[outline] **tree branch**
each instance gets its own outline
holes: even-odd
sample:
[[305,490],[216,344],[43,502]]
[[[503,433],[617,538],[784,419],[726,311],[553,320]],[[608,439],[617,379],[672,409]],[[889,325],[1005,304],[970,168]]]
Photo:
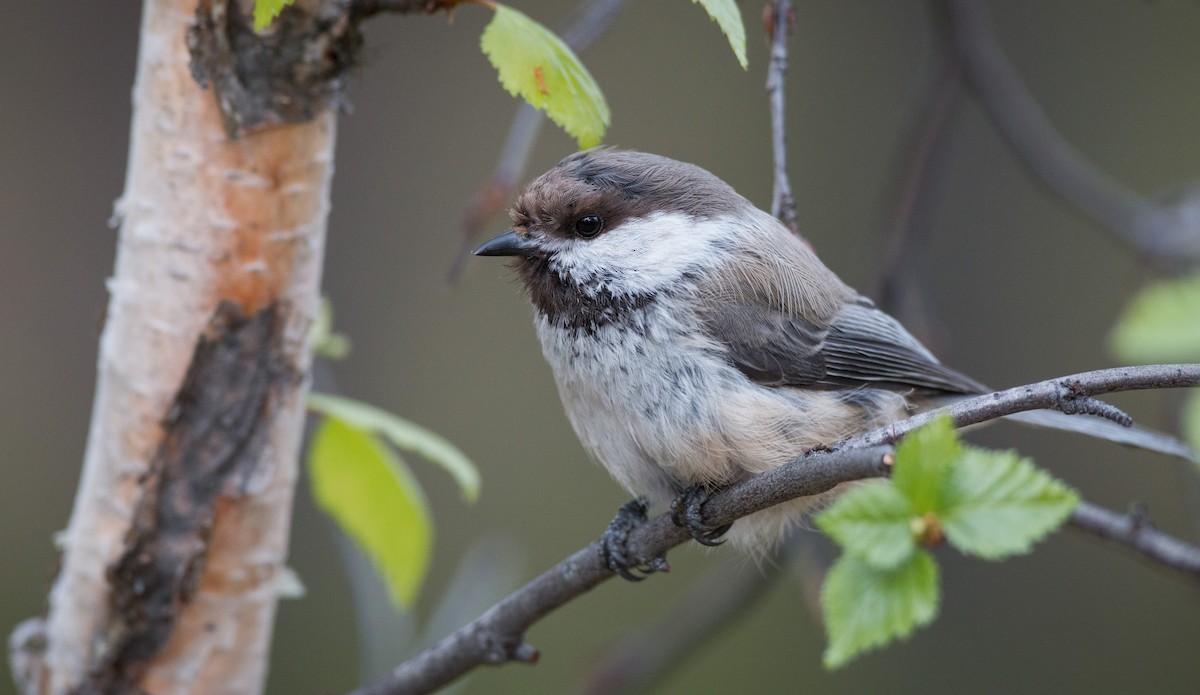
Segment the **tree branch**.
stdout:
[[1160,565],[1192,575],[1192,579],[1200,579],[1200,549],[1153,528],[1145,518],[1137,514],[1120,514],[1084,501],[1080,503],[1073,512],[1069,523],[1074,527],[1107,540],[1122,544]]
[[[335,144],[335,99],[354,54],[328,50],[356,45],[353,28],[325,24],[326,1],[293,8],[269,36],[254,33],[240,3],[223,0],[144,0],[138,51],[126,184],[116,211],[121,221],[104,328],[100,340],[95,397],[83,466],[46,615],[19,630],[22,651],[36,634],[41,649],[12,656],[22,662],[20,692],[47,695],[81,692],[259,692],[265,681],[270,638],[286,553],[303,421],[311,347],[305,338],[317,312]],[[228,140],[231,123],[241,137]]]
[[834,446],[838,448],[875,446],[896,441],[913,430],[944,414],[949,415],[959,428],[996,419],[1024,411],[1046,409],[1057,410],[1071,414],[1079,411],[1074,409],[1080,401],[1094,402],[1093,396],[1114,392],[1200,386],[1200,364],[1171,364],[1122,367],[1093,371],[1049,380],[974,397],[894,423],[889,426],[849,438]]
[[794,196],[791,189],[787,166],[784,78],[788,63],[788,42],[795,17],[793,9],[789,0],[773,0],[767,5],[765,18],[766,28],[771,40],[771,47],[766,86],[770,108],[772,144],[774,164],[774,179],[771,214],[782,221],[793,233],[799,234]]
[[[1065,402],[1110,392],[1200,385],[1200,363],[1119,368],[1084,373],[979,396],[844,440],[827,449],[810,451],[773,470],[735,484],[711,497],[704,506],[704,523],[716,527],[789,499],[822,493],[841,483],[886,475],[892,461],[890,445],[909,432],[943,413],[950,415],[958,427],[984,422],[1022,411],[1062,407]],[[353,691],[353,695],[383,695],[430,692],[482,664],[500,664],[512,660],[536,663],[537,652],[523,641],[524,632],[539,619],[614,575],[603,561],[598,540],[565,559],[492,607],[484,614],[376,682]],[[630,532],[627,551],[634,564],[643,564],[689,539],[686,533],[673,525],[668,515],[659,515]]]
[[1200,223],[1196,211],[1200,206],[1200,193],[1195,188],[1180,200],[1165,204],[1145,199],[1091,165],[1062,138],[1009,61],[995,35],[983,0],[946,0],[953,46],[962,60],[966,75],[980,102],[1014,152],[1033,174],[1054,191],[1122,239],[1148,260],[1162,267],[1179,270],[1200,264]]

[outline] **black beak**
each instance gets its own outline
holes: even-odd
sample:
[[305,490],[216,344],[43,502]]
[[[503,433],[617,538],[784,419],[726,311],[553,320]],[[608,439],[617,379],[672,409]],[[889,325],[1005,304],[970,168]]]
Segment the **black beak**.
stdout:
[[510,230],[487,241],[475,249],[472,253],[477,256],[527,256],[537,248],[535,244],[527,238],[515,232]]

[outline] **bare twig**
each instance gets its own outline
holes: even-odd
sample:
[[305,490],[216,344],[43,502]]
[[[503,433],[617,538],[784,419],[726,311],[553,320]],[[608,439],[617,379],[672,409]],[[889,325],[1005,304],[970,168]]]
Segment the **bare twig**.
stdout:
[[766,6],[765,26],[771,38],[771,48],[766,89],[768,95],[771,118],[772,145],[774,164],[774,179],[771,214],[779,219],[794,233],[799,234],[795,204],[788,175],[787,163],[784,78],[788,63],[788,41],[794,20],[794,11],[789,0],[773,0]]
[[[452,282],[460,274],[465,260],[479,236],[484,224],[492,217],[503,210],[515,192],[517,182],[525,170],[531,152],[545,120],[544,115],[523,100],[518,106],[507,135],[501,155],[490,178],[477,192],[467,207],[461,228],[462,241],[447,276]],[[586,0],[577,10],[576,16],[561,34],[563,40],[576,54],[583,54],[607,30],[625,5],[625,0]]]
[[1200,385],[1200,364],[1176,364],[1122,367],[1092,371],[1013,388],[971,398],[897,422],[887,427],[846,439],[836,447],[869,447],[895,441],[915,429],[944,414],[951,417],[956,427],[964,427],[1031,410],[1045,409],[1062,410],[1065,402],[1113,392],[1137,390],[1191,387]]
[[1071,525],[1078,529],[1108,540],[1122,544],[1141,554],[1146,558],[1170,569],[1188,573],[1195,579],[1200,579],[1200,549],[1155,529],[1144,518],[1130,514],[1122,515],[1087,502],[1081,502],[1074,511],[1070,520]]
[[[738,483],[710,497],[704,507],[704,524],[717,527],[789,499],[821,493],[843,482],[885,475],[891,462],[890,444],[939,414],[949,414],[959,427],[991,420],[1021,411],[1058,407],[1067,392],[1076,398],[1118,391],[1193,386],[1200,384],[1200,364],[1138,366],[1089,372],[980,396],[848,439],[828,449],[811,451],[776,469]],[[429,692],[480,665],[504,663],[511,660],[536,661],[536,652],[523,641],[524,632],[539,619],[613,575],[601,558],[601,544],[597,541],[570,556],[504,599],[476,619],[378,681],[354,691],[354,695],[381,695]],[[654,518],[630,532],[626,553],[633,564],[644,564],[689,539],[686,533],[672,524],[668,513]]]
[[963,64],[967,78],[992,121],[1024,164],[1050,188],[1121,238],[1146,259],[1166,268],[1183,269],[1200,264],[1200,192],[1193,190],[1181,199],[1166,205],[1145,199],[1089,164],[1056,130],[1006,56],[995,35],[983,0],[946,0],[953,44]]
[[606,32],[624,6],[626,0],[587,0],[576,9],[575,17],[561,33],[562,40],[576,53],[585,52]]

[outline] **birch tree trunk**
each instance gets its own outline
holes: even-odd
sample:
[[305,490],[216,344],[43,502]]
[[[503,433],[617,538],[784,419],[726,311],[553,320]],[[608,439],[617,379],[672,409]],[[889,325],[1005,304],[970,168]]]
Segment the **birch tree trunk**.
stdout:
[[[25,693],[58,694],[70,692],[255,693],[263,689],[279,579],[285,558],[311,356],[306,336],[317,308],[334,148],[335,114],[323,103],[307,121],[229,134],[230,116],[218,107],[220,90],[201,88],[189,67],[188,29],[197,16],[197,0],[145,0],[143,12],[126,188],[118,208],[122,220],[106,322],[100,342],[95,400],[81,480],[62,545],[62,567],[50,595],[49,615],[18,627],[13,651],[14,671]],[[214,0],[200,1],[220,22],[239,9]]]

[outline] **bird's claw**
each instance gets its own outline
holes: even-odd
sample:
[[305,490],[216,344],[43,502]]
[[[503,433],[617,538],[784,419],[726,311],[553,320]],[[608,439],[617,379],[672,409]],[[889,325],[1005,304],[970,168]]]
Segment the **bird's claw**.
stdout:
[[721,545],[724,541],[720,539],[730,528],[732,524],[725,524],[718,527],[713,527],[706,524],[703,517],[703,507],[710,494],[709,490],[705,486],[696,485],[687,489],[672,501],[670,509],[672,521],[677,526],[683,529],[695,540],[703,545],[710,546]]
[[641,581],[651,574],[657,572],[668,572],[670,568],[664,556],[659,555],[643,563],[637,563],[629,557],[626,548],[630,532],[647,521],[646,504],[644,498],[636,498],[622,505],[614,518],[600,539],[600,550],[602,559],[607,567],[625,580],[633,582]]

